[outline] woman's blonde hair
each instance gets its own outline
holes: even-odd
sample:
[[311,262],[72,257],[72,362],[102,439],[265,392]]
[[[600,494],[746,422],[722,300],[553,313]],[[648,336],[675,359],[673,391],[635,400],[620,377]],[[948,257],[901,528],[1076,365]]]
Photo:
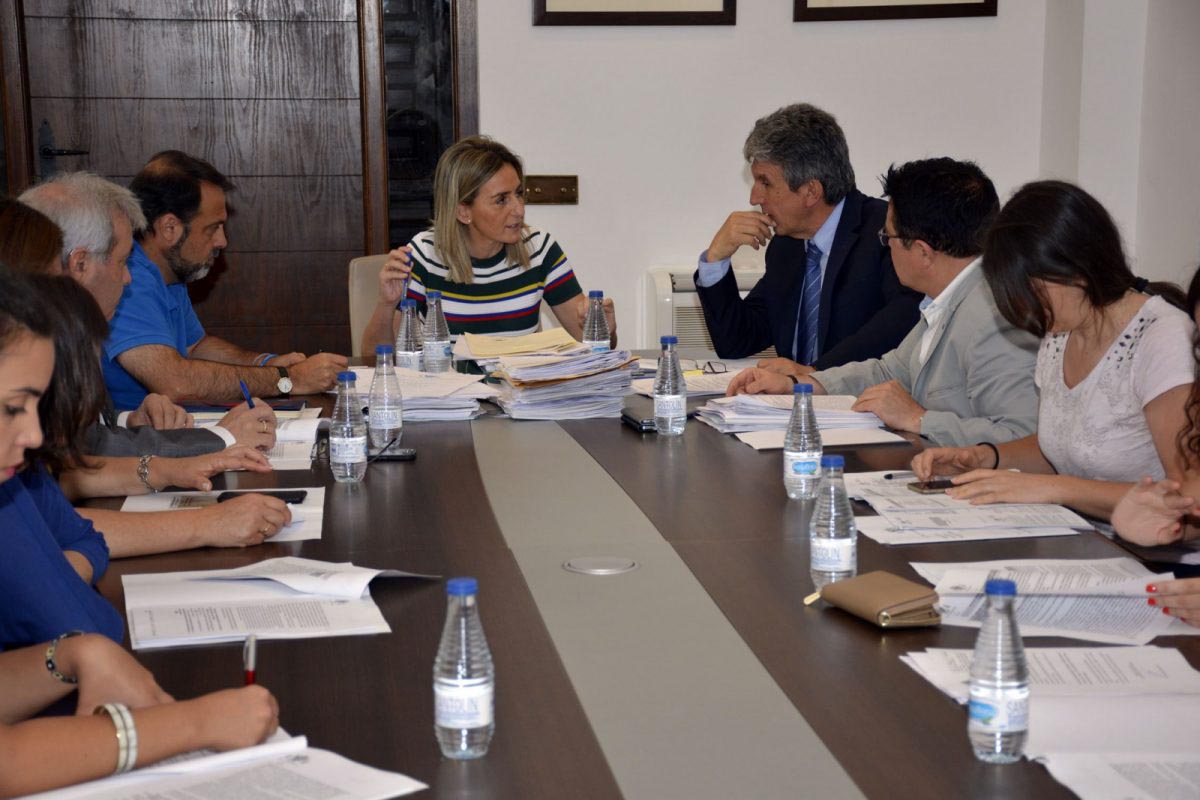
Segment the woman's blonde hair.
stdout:
[[[469,204],[473,202],[482,186],[506,164],[514,168],[522,185],[524,180],[523,166],[519,158],[501,144],[486,136],[479,135],[461,139],[445,151],[439,159],[434,176],[434,244],[448,266],[450,281],[467,284],[474,282],[469,246],[468,226],[458,220],[457,209],[460,204]],[[530,267],[529,255],[523,241],[505,245],[505,254],[510,263],[519,264],[522,271]]]

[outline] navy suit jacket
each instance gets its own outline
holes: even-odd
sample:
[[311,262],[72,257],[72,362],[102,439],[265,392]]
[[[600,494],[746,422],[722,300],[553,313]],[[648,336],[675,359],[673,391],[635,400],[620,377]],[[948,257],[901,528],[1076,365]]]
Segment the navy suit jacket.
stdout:
[[[847,195],[826,267],[821,289],[817,358],[812,366],[821,369],[877,357],[895,348],[915,325],[919,317],[920,294],[900,284],[891,261],[890,250],[880,245],[877,234],[884,225],[887,203],[855,191]],[[778,355],[796,360],[793,348],[797,319],[800,313],[806,258],[804,240],[776,235],[767,246],[765,274],[744,299],[739,296],[732,269],[713,287],[697,287],[708,328],[718,355],[723,358],[745,358],[773,345]]]

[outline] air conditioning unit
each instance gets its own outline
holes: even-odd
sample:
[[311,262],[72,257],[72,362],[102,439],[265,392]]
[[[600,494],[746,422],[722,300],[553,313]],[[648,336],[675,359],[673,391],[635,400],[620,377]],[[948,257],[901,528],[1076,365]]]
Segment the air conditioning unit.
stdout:
[[[695,266],[687,267],[658,267],[649,269],[645,278],[646,294],[644,329],[649,340],[644,346],[650,348],[658,347],[660,336],[673,335],[678,337],[680,348],[715,350],[706,323],[694,281]],[[763,269],[734,270],[739,292],[743,298],[763,276]],[[767,348],[758,357],[771,357],[775,355],[773,348]]]

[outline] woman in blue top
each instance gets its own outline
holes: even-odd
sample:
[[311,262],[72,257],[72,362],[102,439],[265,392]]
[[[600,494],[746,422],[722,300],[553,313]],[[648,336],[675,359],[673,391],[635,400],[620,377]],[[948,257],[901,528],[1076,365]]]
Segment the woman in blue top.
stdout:
[[101,633],[118,642],[123,638],[123,622],[117,611],[92,588],[107,567],[109,554],[104,539],[90,523],[79,516],[44,469],[27,461],[26,452],[43,444],[37,404],[49,387],[54,365],[53,337],[56,317],[48,314],[35,288],[0,268],[0,535],[4,556],[0,561],[0,649],[44,641],[72,629]]

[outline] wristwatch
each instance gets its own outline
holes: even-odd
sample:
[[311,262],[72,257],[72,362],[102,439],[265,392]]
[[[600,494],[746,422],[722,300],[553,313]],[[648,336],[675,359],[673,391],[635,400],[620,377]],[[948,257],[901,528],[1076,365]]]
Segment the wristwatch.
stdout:
[[289,376],[287,369],[283,367],[276,367],[279,373],[280,377],[277,383],[278,393],[283,396],[289,395],[293,388],[293,383]]

